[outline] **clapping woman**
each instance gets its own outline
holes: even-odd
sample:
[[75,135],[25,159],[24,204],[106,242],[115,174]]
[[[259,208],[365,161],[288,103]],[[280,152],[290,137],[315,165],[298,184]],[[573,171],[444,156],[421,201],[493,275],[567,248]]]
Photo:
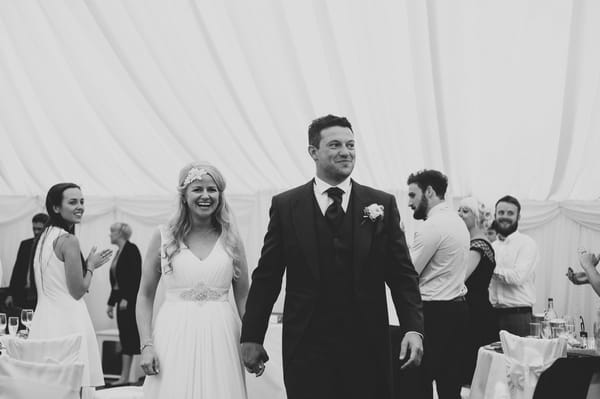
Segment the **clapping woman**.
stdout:
[[104,385],[103,375],[95,332],[83,297],[88,291],[95,270],[105,264],[110,258],[112,251],[108,249],[98,252],[93,247],[87,259],[81,255],[79,240],[75,235],[75,225],[80,223],[85,209],[83,196],[79,186],[72,183],[60,183],[51,187],[46,198],[46,208],[49,216],[49,220],[38,242],[33,261],[35,279],[38,295],[38,304],[31,324],[30,337],[37,339],[56,338],[74,334],[82,334],[82,345],[78,360],[85,365],[82,381],[84,397],[92,396],[93,387]]

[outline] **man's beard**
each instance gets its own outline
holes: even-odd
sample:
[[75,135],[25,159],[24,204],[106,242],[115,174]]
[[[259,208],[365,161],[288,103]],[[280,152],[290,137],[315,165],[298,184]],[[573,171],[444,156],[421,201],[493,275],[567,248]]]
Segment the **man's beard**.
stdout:
[[414,210],[413,217],[417,220],[427,220],[428,200],[425,196],[423,196],[420,201],[419,203]]
[[511,224],[506,228],[502,227],[502,222],[500,221],[505,221],[505,219],[499,219],[497,222],[497,226],[496,230],[498,234],[502,235],[503,237],[507,237],[518,229],[518,220]]

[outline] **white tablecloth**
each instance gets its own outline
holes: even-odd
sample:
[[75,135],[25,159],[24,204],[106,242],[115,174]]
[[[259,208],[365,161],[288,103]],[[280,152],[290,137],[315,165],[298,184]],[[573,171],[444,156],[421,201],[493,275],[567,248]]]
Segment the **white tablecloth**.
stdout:
[[[471,386],[469,399],[480,399],[511,398],[506,373],[506,360],[503,354],[490,350],[480,348],[478,352],[477,364]],[[596,399],[600,398],[600,373],[595,373],[592,377],[587,396],[588,399]]]

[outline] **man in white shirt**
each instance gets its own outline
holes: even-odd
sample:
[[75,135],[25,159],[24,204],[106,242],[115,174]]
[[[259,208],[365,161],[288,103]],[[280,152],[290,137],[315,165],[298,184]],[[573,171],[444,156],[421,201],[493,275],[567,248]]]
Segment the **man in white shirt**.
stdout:
[[439,399],[459,399],[461,390],[460,367],[468,318],[468,310],[465,298],[467,290],[464,283],[466,272],[466,258],[469,250],[470,238],[465,224],[454,210],[444,200],[448,182],[446,176],[435,170],[422,170],[409,176],[408,183],[409,205],[414,212],[414,218],[424,220],[417,232],[410,250],[411,257],[419,277],[419,285],[424,307],[425,324],[424,355],[419,373],[419,398],[432,398],[432,380],[436,381]]
[[521,205],[517,199],[507,195],[497,201],[495,211],[495,216],[498,234],[504,236],[505,240],[498,240],[493,243],[496,261],[496,266],[490,284],[490,301],[496,310],[500,329],[521,336],[528,336],[532,315],[532,308],[536,301],[535,278],[535,269],[539,261],[539,253],[536,242],[530,237],[517,231],[520,217]]

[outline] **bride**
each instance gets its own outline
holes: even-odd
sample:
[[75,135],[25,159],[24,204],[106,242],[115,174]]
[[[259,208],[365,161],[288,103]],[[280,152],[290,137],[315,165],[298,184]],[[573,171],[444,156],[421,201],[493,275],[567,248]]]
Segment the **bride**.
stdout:
[[[218,399],[243,399],[247,398],[239,345],[239,336],[249,285],[245,253],[224,194],[225,182],[219,171],[209,164],[191,163],[180,171],[178,211],[168,225],[159,227],[151,239],[143,266],[141,283],[138,295],[136,312],[141,341],[141,365],[146,375],[144,386],[145,398]],[[155,320],[153,334],[151,329],[154,298],[160,278],[166,286],[166,298]],[[239,316],[228,301],[231,286]]]

